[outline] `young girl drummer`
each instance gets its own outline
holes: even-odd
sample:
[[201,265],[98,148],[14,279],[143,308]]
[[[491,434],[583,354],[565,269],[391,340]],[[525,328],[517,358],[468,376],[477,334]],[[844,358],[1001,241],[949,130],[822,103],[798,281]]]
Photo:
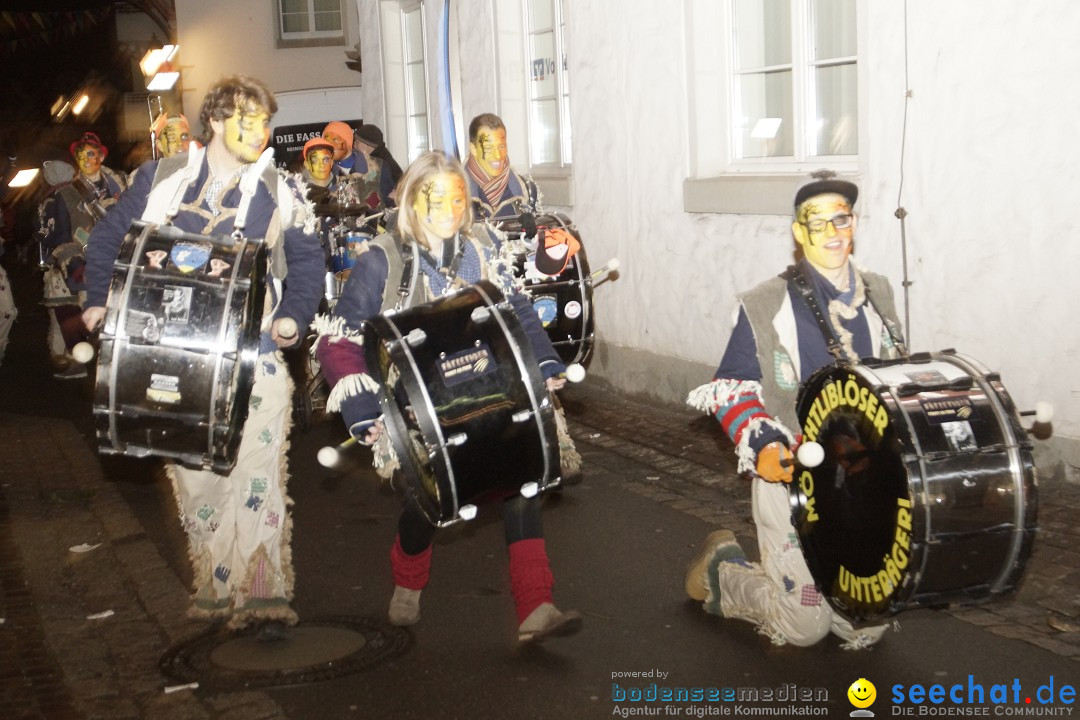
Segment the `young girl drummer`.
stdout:
[[[319,323],[320,335],[316,350],[324,374],[332,388],[328,409],[340,411],[352,436],[365,444],[377,443],[383,431],[375,382],[367,375],[363,347],[356,341],[363,321],[378,315],[385,307],[410,307],[433,300],[454,290],[485,279],[505,289],[513,286],[509,266],[493,261],[498,253],[497,241],[483,224],[474,225],[464,171],[460,163],[438,151],[426,152],[411,164],[398,185],[399,210],[389,232],[366,244],[366,250],[359,255],[331,317]],[[517,611],[519,643],[529,643],[578,632],[583,621],[578,612],[557,610],[552,597],[553,580],[542,531],[540,496],[526,498],[517,493],[501,501],[510,566],[511,589]],[[389,606],[389,622],[401,626],[414,625],[420,618],[419,597],[429,578],[435,528],[411,499],[406,499],[398,524],[398,532],[390,554],[395,587]],[[513,293],[508,298],[528,336],[549,391],[563,387],[565,366],[561,363],[526,295]],[[417,262],[419,271],[402,302],[401,268]]]

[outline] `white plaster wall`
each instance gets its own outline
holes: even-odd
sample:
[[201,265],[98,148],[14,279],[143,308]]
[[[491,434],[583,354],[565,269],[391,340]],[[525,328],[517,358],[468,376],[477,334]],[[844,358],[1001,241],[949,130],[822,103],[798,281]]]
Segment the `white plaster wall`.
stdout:
[[223,2],[219,0],[184,0],[176,3],[177,29],[183,85],[183,108],[194,126],[198,125],[198,112],[207,89],[221,77],[236,74],[246,74],[262,80],[274,92],[306,89],[357,86],[361,85],[361,75],[346,66],[345,49],[351,49],[357,38],[357,8],[351,3],[346,3],[346,44],[326,47],[276,49],[273,0],[255,0],[248,2]]
[[[912,350],[958,349],[998,372],[1021,409],[1045,398],[1056,406],[1055,435],[1080,441],[1080,380],[1074,367],[1080,340],[1072,309],[1079,295],[1071,275],[1080,262],[1080,247],[1073,241],[1080,170],[1080,147],[1067,125],[1080,111],[1080,95],[1070,90],[1080,69],[1080,48],[1071,35],[1080,24],[1080,2],[1053,0],[1019,6],[1009,0],[860,2],[864,117],[857,260],[891,277],[903,309],[901,227],[894,214],[899,202],[906,210]],[[624,390],[678,403],[689,388],[708,379],[727,341],[734,294],[779,271],[793,259],[788,216],[683,213],[682,185],[691,168],[683,4],[622,0],[616,10],[604,0],[568,0],[574,149],[572,217],[580,229],[594,267],[614,255],[621,259],[621,278],[595,290],[598,347],[590,372]],[[494,49],[486,36],[493,10],[512,0],[456,0],[461,44],[465,117],[506,102]],[[1069,463],[1080,467],[1080,451]]]

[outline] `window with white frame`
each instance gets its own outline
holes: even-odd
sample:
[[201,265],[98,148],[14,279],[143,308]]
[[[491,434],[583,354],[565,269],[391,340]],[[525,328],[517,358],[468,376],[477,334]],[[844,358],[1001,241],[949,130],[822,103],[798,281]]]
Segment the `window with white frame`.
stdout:
[[426,56],[425,49],[425,23],[424,6],[422,1],[402,6],[401,11],[401,22],[405,91],[405,111],[408,160],[412,162],[422,153],[430,148],[430,134],[428,117]]
[[565,23],[564,0],[526,0],[525,18],[526,24],[526,47],[528,86],[530,165],[568,166],[572,158],[568,61],[569,49]]
[[822,159],[855,158],[858,153],[858,116],[856,0],[730,0],[730,98],[731,160],[734,165],[759,162],[820,163]]
[[279,47],[307,47],[315,45],[328,45],[343,44],[345,40],[345,21],[343,0],[275,0]]

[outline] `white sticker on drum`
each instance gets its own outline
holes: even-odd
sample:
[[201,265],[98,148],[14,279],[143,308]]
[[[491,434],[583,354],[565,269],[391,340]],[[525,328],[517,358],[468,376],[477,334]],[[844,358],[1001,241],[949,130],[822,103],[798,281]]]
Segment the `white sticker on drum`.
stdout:
[[581,316],[582,310],[581,304],[577,301],[569,301],[563,308],[563,312],[566,317],[570,319],[575,319]]
[[164,314],[164,318],[167,323],[180,324],[188,324],[190,319],[190,313],[192,298],[192,287],[165,286],[162,296],[162,306]]
[[961,368],[952,364],[940,362],[932,362],[916,364],[907,363],[876,368],[872,372],[886,384],[894,386],[910,383],[928,383],[954,380],[969,375]]
[[489,347],[485,342],[472,348],[449,355],[439,360],[438,365],[444,384],[448,387],[472,380],[494,372],[497,365]]
[[157,403],[178,404],[181,400],[181,394],[179,390],[179,377],[175,376],[153,373],[151,376],[151,384],[146,393],[147,399]]

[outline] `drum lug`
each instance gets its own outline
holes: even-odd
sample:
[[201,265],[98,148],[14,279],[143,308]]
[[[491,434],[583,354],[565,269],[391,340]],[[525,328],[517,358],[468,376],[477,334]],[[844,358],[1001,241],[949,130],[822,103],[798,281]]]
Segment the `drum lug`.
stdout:
[[470,318],[472,322],[478,324],[483,323],[490,319],[491,313],[489,308],[481,306],[482,307],[476,307],[471,313]]
[[523,484],[520,489],[520,494],[526,498],[531,498],[536,496],[539,491],[539,486],[534,480]]
[[459,433],[447,437],[446,442],[446,446],[459,446],[463,444],[467,441],[467,434],[463,433]]
[[470,504],[459,507],[458,515],[461,519],[467,521],[474,519],[476,517],[478,510],[476,505]]
[[404,341],[411,347],[419,346],[425,342],[427,337],[426,332],[419,328],[414,328],[404,337]]
[[533,414],[531,410],[522,410],[512,415],[512,421],[515,423],[521,423],[526,422],[530,420]]

